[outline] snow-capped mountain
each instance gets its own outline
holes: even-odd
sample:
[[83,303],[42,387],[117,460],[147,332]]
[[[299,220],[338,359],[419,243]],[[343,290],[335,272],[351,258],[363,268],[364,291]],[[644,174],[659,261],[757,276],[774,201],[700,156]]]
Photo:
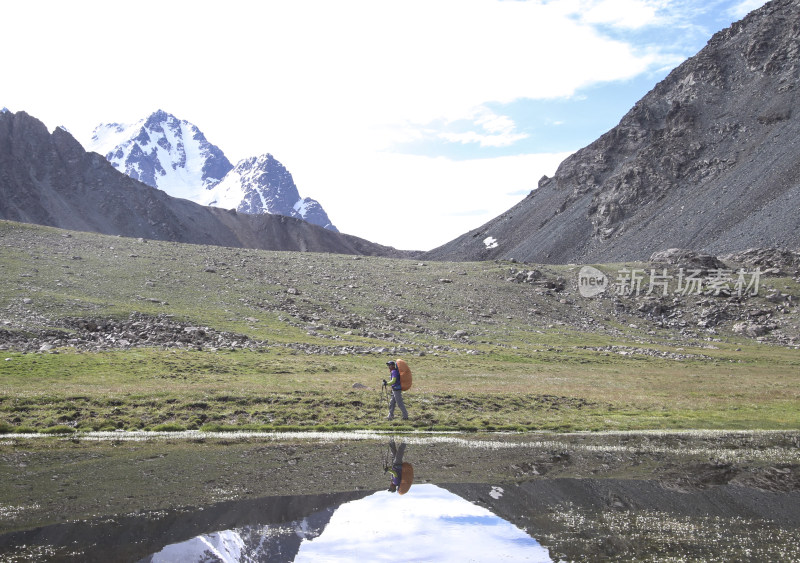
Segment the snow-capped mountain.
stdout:
[[207,141],[202,132],[192,124],[163,111],[159,110],[149,116],[131,125],[115,123],[101,125],[95,128],[87,149],[104,155],[114,167],[135,179],[166,192],[171,196],[195,200],[207,189],[216,185],[234,167],[220,149]]
[[221,182],[214,187],[204,192],[196,202],[226,208],[234,208],[239,212],[252,214],[265,213],[277,214],[299,218],[337,232],[321,205],[314,199],[301,197],[289,171],[269,153],[258,157],[252,157],[240,161],[233,170],[229,172]]
[[301,197],[290,174],[281,163],[268,154],[243,160],[234,167],[218,147],[208,142],[203,133],[194,125],[159,109],[148,117],[130,125],[115,123],[98,125],[86,145],[87,150],[101,153],[113,166],[127,175],[146,184],[164,191],[174,197],[188,199],[197,203],[230,209],[249,214],[277,214],[298,218],[337,232],[321,205],[316,200]]
[[300,520],[276,525],[249,525],[227,530],[203,534],[182,542],[168,545],[160,551],[143,559],[138,563],[186,562],[265,563],[271,561],[292,561],[296,556],[303,541],[309,541],[318,537],[326,527],[337,507],[328,507]]

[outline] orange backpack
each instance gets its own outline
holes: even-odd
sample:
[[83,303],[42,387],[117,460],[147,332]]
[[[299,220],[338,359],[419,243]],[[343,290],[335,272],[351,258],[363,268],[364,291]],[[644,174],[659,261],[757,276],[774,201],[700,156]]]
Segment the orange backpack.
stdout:
[[413,467],[410,463],[404,462],[402,465],[401,480],[400,484],[398,488],[398,494],[403,495],[407,493],[413,483],[414,479],[414,472]]
[[399,359],[396,362],[397,368],[400,376],[401,390],[406,391],[412,387],[412,373],[406,361]]

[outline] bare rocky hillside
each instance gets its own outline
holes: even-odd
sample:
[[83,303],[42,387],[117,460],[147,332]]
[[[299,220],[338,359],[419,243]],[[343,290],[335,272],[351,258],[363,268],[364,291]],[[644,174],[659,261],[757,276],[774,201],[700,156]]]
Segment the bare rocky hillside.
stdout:
[[703,50],[674,70],[623,117],[620,124],[564,161],[552,178],[542,177],[537,188],[513,208],[484,225],[428,253],[427,258],[465,260],[509,258],[539,263],[602,263],[630,260],[647,260],[654,252],[671,248],[685,248],[717,254],[743,251],[751,247],[797,248],[800,244],[800,116],[798,109],[798,81],[800,69],[800,0],[775,0],[714,36]]

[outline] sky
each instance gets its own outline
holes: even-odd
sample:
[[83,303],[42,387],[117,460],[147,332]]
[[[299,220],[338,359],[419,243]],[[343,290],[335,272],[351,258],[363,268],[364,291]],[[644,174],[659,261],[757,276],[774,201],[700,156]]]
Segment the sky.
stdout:
[[235,163],[244,158],[270,153],[290,171],[301,195],[318,199],[340,231],[400,249],[429,250],[479,226],[512,207],[536,187],[541,176],[553,174],[562,160],[615,126],[625,113],[676,66],[699,51],[712,35],[766,2],[759,0],[316,0],[205,1],[7,0],[2,7],[0,107],[33,115],[52,129],[63,125],[84,143],[100,123],[133,123],[161,109],[194,124]]

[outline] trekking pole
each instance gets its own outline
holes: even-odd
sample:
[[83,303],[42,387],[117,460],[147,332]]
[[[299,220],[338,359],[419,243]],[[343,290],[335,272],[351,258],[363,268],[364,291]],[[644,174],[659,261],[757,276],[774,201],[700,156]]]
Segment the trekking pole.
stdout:
[[390,448],[388,444],[387,443],[387,447],[383,456],[383,473],[385,474],[387,473],[389,468],[389,464]]
[[383,384],[382,388],[379,389],[379,407],[381,402],[385,401],[389,400],[388,399],[385,392],[387,384],[386,380],[383,380]]
[[388,385],[386,381],[387,380],[383,380],[383,394],[387,404],[387,408],[390,404],[390,399],[389,395],[390,395],[388,388]]

